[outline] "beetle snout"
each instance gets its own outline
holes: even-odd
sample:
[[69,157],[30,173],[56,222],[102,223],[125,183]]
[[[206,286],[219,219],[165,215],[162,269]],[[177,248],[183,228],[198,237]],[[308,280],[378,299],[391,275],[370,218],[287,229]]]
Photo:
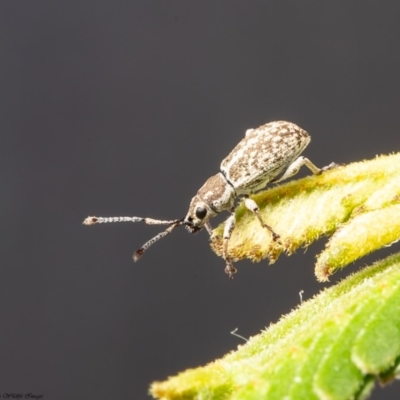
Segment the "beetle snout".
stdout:
[[192,218],[194,217],[188,216],[184,219],[183,223],[188,231],[191,233],[195,233],[202,229],[202,226],[195,223],[197,222]]
[[202,229],[202,227],[197,226],[192,223],[194,222],[185,219],[183,223],[188,231],[191,233],[196,233]]

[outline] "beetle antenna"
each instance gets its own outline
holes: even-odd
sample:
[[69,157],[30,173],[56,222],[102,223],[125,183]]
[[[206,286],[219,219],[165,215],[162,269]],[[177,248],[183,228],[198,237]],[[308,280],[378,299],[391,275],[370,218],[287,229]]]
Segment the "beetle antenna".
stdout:
[[138,261],[147,249],[162,238],[170,233],[178,226],[183,225],[184,218],[177,220],[161,220],[149,218],[137,217],[99,217],[91,216],[86,218],[83,222],[84,225],[91,225],[104,223],[125,222],[143,222],[149,225],[170,225],[165,231],[161,232],[148,241],[140,248],[134,253],[133,257],[134,261]]
[[84,225],[91,225],[104,223],[125,222],[143,222],[150,225],[168,225],[176,223],[179,220],[161,220],[149,218],[138,217],[132,216],[134,217],[102,217],[88,216],[83,222]]
[[173,222],[165,231],[161,232],[148,241],[140,248],[134,253],[133,258],[135,262],[139,260],[147,249],[162,238],[169,234],[177,227],[183,225],[184,218],[179,220],[173,221]]

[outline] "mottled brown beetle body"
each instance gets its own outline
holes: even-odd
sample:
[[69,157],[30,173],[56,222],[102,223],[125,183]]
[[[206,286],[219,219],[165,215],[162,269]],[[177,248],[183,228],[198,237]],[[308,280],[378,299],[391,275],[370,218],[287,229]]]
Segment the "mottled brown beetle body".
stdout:
[[[235,200],[240,196],[249,195],[264,188],[267,184],[290,166],[298,157],[309,143],[311,139],[308,133],[293,123],[282,121],[278,121],[269,123],[258,128],[247,130],[245,136],[226,158],[222,162],[220,167],[221,172],[207,180],[192,200],[184,223],[191,232],[196,232],[208,224],[209,219],[221,212],[226,210],[231,211]],[[198,218],[195,211],[199,209],[205,209],[207,214],[202,218]]]
[[304,150],[309,143],[311,139],[308,133],[296,125],[283,121],[279,121],[266,124],[256,129],[247,130],[246,135],[232,151],[221,163],[221,172],[225,177],[234,187],[237,195],[250,194],[265,187],[267,183],[284,171]]

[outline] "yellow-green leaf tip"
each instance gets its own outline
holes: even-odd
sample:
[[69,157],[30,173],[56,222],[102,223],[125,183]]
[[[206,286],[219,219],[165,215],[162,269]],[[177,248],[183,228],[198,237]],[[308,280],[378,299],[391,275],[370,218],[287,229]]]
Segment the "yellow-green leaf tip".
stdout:
[[[253,214],[240,205],[236,211],[237,223],[229,242],[228,251],[233,260],[248,258],[253,261],[260,261],[266,257],[273,264],[282,252],[289,255],[302,246],[306,247],[323,235],[332,235],[325,249],[317,258],[316,271],[317,280],[326,281],[332,273],[371,252],[395,242],[400,239],[400,224],[398,224],[400,213],[400,153],[390,155],[380,156],[372,160],[359,162],[336,168],[317,176],[311,176],[270,189],[252,196],[259,206],[262,217],[281,237],[282,245],[272,241],[270,233],[261,226]],[[222,256],[222,241],[223,223],[215,229],[211,238],[211,246],[218,255]]]

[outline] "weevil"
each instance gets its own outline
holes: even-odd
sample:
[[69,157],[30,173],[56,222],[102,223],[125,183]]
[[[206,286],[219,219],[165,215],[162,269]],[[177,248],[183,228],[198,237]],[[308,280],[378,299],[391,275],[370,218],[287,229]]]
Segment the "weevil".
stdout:
[[280,236],[264,221],[260,214],[258,204],[248,196],[262,189],[269,183],[275,183],[280,182],[296,174],[303,165],[309,168],[313,174],[319,174],[323,171],[335,167],[335,162],[321,169],[316,166],[308,159],[300,155],[308,145],[311,139],[309,134],[298,126],[292,123],[284,121],[274,121],[254,129],[247,129],[245,136],[223,161],[220,166],[220,172],[208,179],[191,200],[187,214],[184,218],[173,220],[162,220],[138,217],[87,217],[83,223],[87,225],[116,222],[143,222],[150,225],[169,225],[166,230],[156,235],[135,252],[133,256],[134,261],[138,260],[150,246],[173,231],[177,226],[185,226],[190,233],[196,233],[205,228],[211,236],[212,230],[209,220],[223,211],[227,211],[231,214],[225,222],[223,234],[223,257],[226,263],[225,271],[231,279],[236,270],[228,253],[229,240],[235,227],[235,205],[238,199],[242,200],[246,208],[254,214],[262,226],[269,231],[274,241],[279,243]]

